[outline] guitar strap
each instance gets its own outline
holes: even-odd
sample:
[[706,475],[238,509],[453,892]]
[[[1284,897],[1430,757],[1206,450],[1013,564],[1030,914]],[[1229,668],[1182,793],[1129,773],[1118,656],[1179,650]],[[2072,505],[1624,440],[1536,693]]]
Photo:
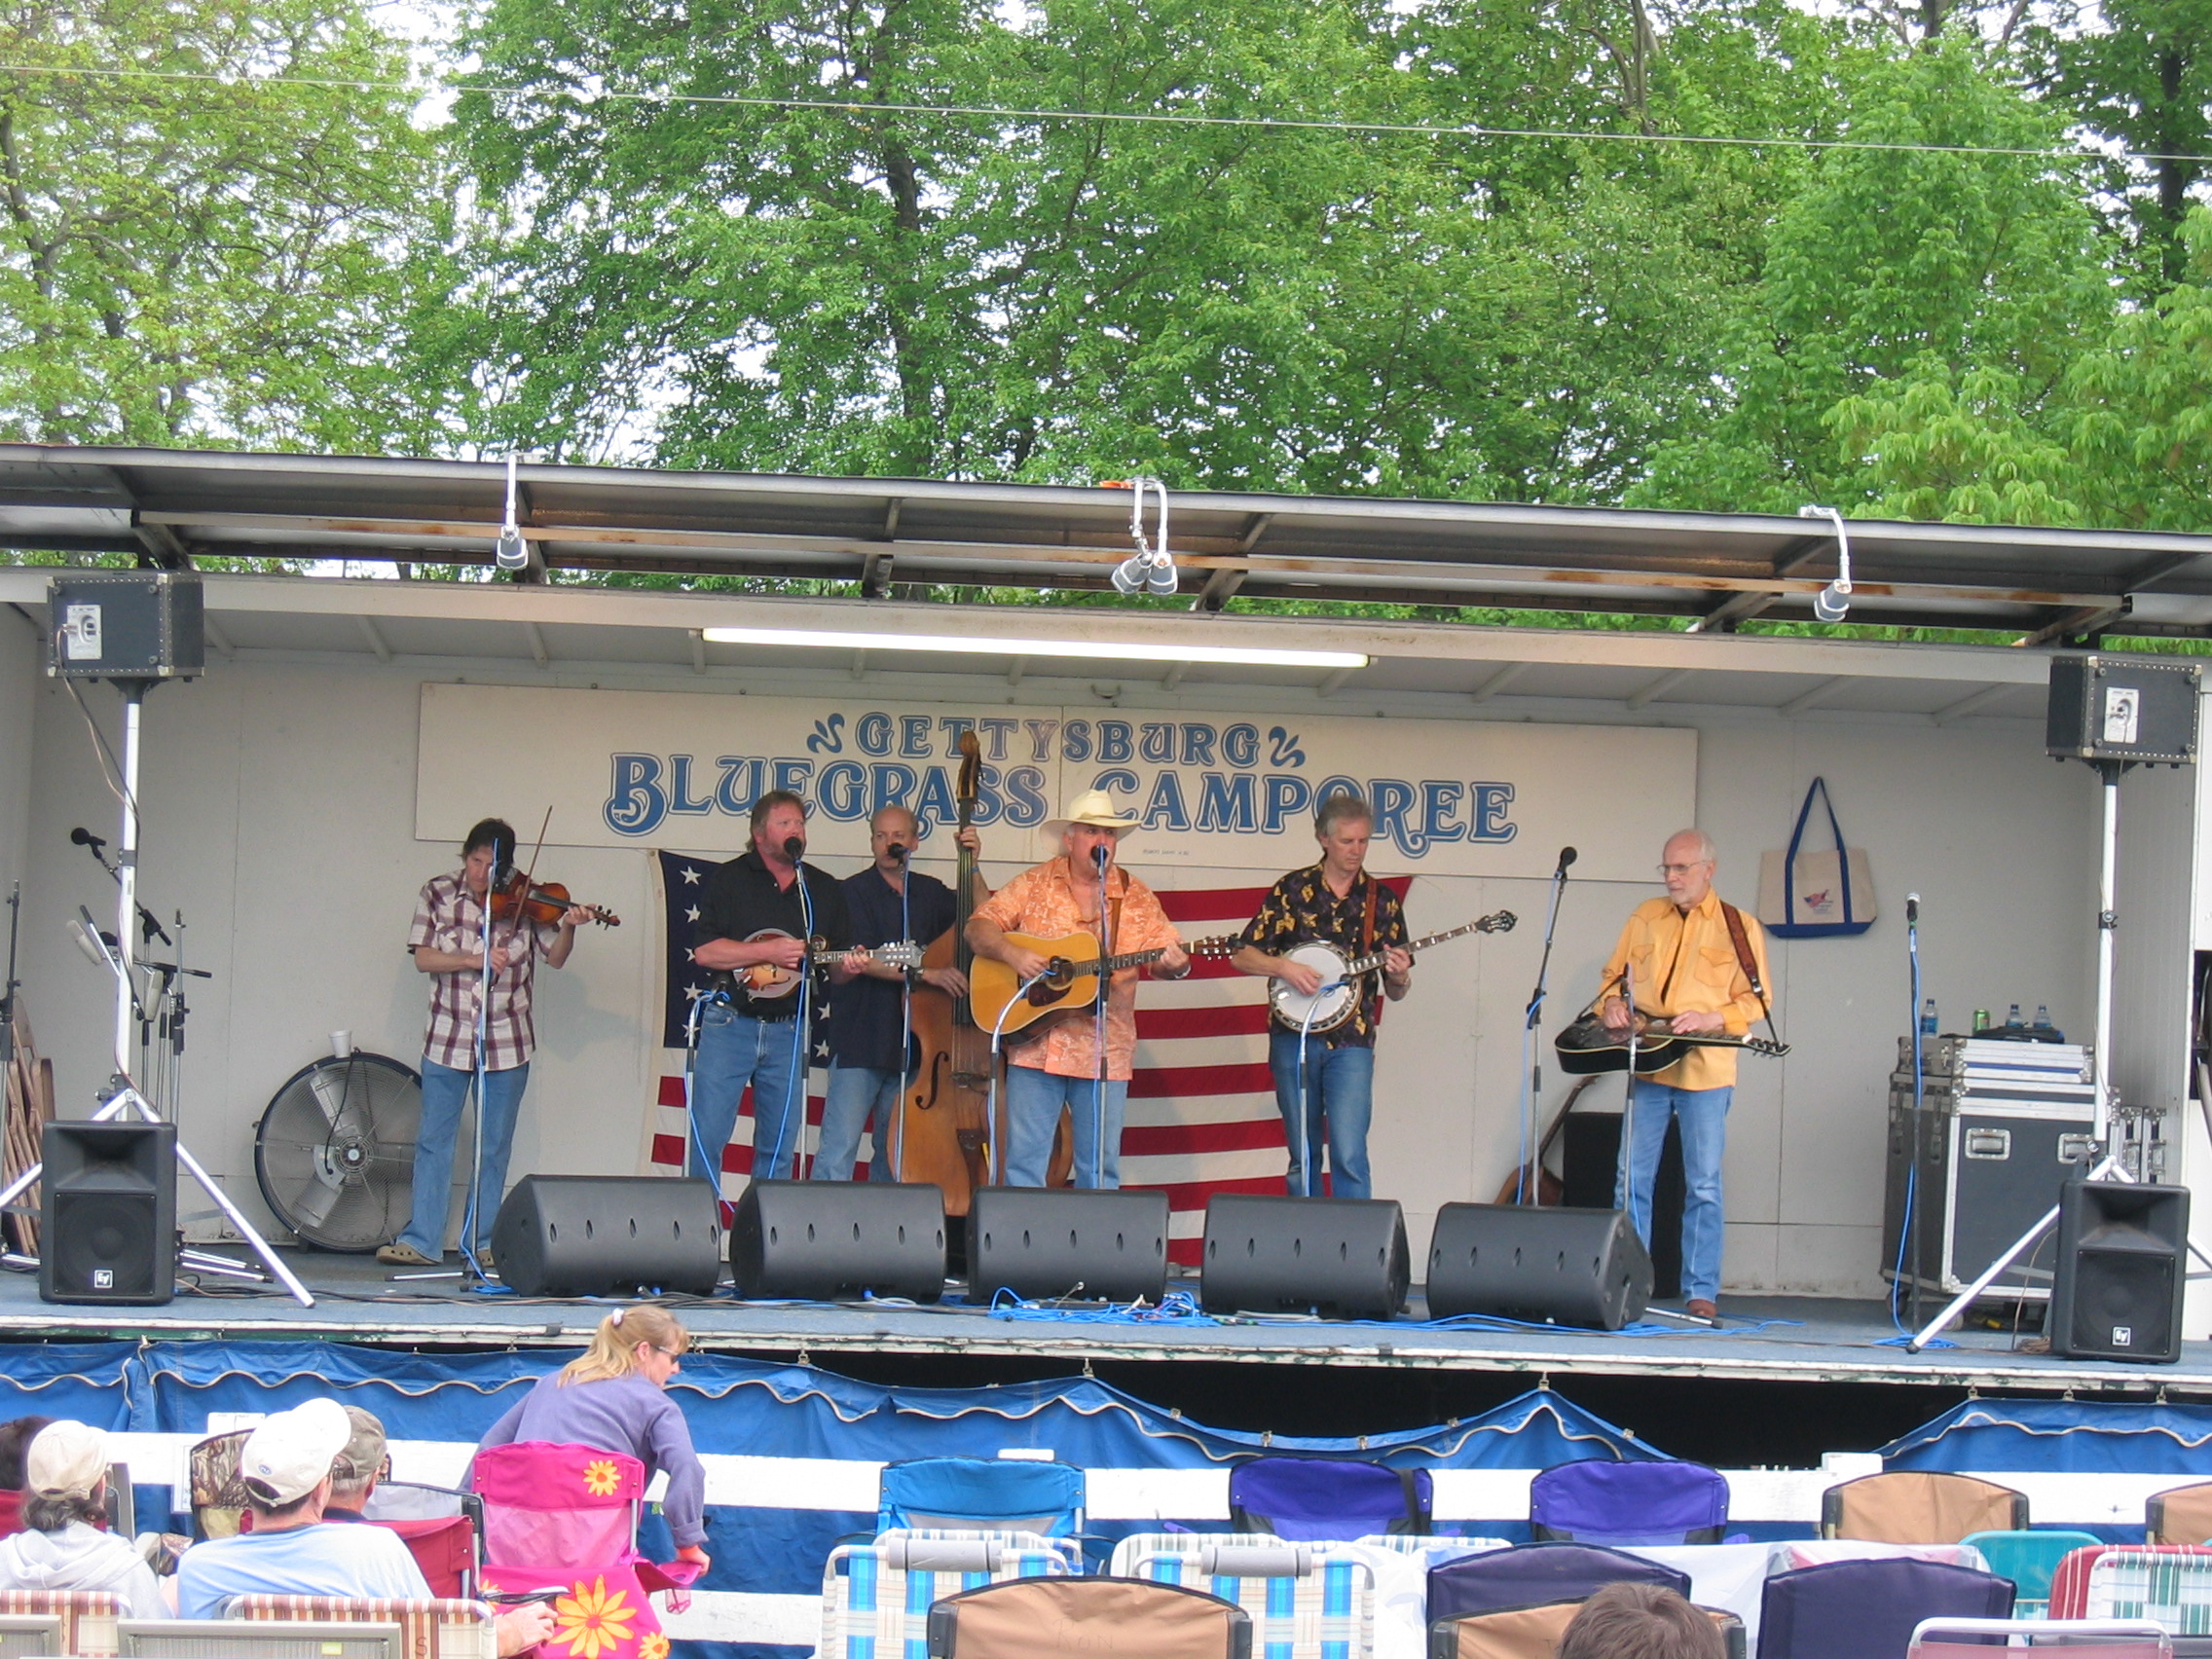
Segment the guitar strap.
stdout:
[[[1366,895],[1361,925],[1358,956],[1363,958],[1371,952],[1374,940],[1379,894],[1379,882],[1371,875],[1362,872],[1366,883]],[[1380,1025],[1382,999],[1378,989],[1372,989],[1365,992],[1369,1000],[1368,1017],[1371,1027]]]
[[1770,1036],[1778,1045],[1781,1040],[1773,1022],[1768,995],[1762,983],[1741,912],[1722,900],[1719,904],[1731,940],[1734,952],[1751,989],[1759,1001]]

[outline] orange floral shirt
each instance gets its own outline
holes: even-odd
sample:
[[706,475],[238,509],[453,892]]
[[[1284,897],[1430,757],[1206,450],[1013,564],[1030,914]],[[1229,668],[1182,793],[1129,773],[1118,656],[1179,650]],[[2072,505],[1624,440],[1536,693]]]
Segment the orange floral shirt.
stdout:
[[[1099,920],[1082,914],[1065,857],[1056,857],[1014,877],[976,909],[974,914],[1006,930],[1050,939],[1079,932],[1096,934]],[[1092,1078],[1097,1069],[1095,1012],[1088,1011],[1049,1019],[1008,1047],[1008,1062],[1060,1076]],[[1120,901],[1117,932],[1110,953],[1119,954],[1181,944],[1181,938],[1150,887],[1119,868],[1112,873],[1112,897]],[[1131,1076],[1136,1036],[1134,1014],[1137,983],[1143,970],[1125,968],[1113,976],[1107,998],[1107,1078],[1126,1082]]]

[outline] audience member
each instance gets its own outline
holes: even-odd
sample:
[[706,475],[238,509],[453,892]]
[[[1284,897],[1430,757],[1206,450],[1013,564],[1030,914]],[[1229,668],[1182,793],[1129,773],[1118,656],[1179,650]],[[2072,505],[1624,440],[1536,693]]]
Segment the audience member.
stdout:
[[19,1512],[25,1476],[24,1454],[31,1440],[55,1419],[44,1416],[30,1415],[0,1423],[0,1538],[23,1530]]
[[1673,1590],[1657,1585],[1622,1582],[1605,1585],[1589,1598],[1562,1635],[1556,1659],[1725,1659],[1725,1642],[1714,1620]]
[[361,1408],[348,1404],[342,1408],[350,1419],[351,1433],[334,1467],[331,1498],[323,1513],[323,1520],[334,1523],[363,1522],[369,1501],[379,1482],[389,1473],[389,1457],[382,1419]]
[[652,1304],[638,1304],[612,1311],[602,1320],[587,1352],[559,1371],[544,1377],[484,1434],[479,1450],[523,1441],[565,1443],[628,1454],[643,1462],[647,1480],[664,1470],[669,1478],[661,1509],[678,1546],[677,1559],[708,1567],[704,1514],[705,1470],[694,1450],[685,1418],[665,1391],[691,1341],[686,1330],[666,1309]]
[[0,1590],[114,1591],[125,1597],[127,1617],[166,1618],[170,1611],[152,1571],[131,1542],[105,1530],[109,1453],[105,1432],[71,1419],[48,1421],[18,1458],[23,1474],[22,1530],[0,1541]]

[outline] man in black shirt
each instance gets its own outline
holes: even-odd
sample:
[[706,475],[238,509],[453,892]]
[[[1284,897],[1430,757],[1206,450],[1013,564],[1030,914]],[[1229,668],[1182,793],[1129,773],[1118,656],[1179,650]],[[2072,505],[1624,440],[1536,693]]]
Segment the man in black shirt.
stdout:
[[801,797],[786,790],[763,793],[751,808],[752,849],[719,867],[703,887],[692,959],[717,975],[717,994],[700,1011],[687,1168],[719,1182],[723,1150],[732,1134],[745,1087],[754,1086],[755,1133],[752,1174],[756,1180],[789,1178],[804,1140],[807,1019],[800,1015],[816,992],[809,977],[827,965],[840,980],[848,975],[842,960],[806,960],[805,940],[819,938],[832,953],[846,950],[852,939],[839,882],[803,862],[805,818]]
[[[1286,958],[1298,944],[1331,944],[1348,962],[1382,949],[1384,954],[1380,990],[1394,1002],[1408,993],[1413,966],[1403,910],[1396,894],[1363,870],[1372,830],[1372,811],[1358,795],[1338,792],[1322,803],[1314,826],[1322,862],[1280,878],[1243,933],[1233,965],[1245,972],[1279,979],[1304,996],[1322,989],[1321,976],[1309,966]],[[1320,1142],[1326,1133],[1331,1197],[1364,1198],[1372,1196],[1366,1140],[1371,1117],[1375,1036],[1382,1001],[1372,978],[1364,976],[1345,1023],[1325,1034],[1304,1031],[1270,1014],[1270,1063],[1291,1156],[1287,1190],[1293,1197],[1321,1195]]]
[[[871,961],[862,966],[833,1001],[830,1021],[830,1063],[820,1143],[812,1169],[814,1180],[849,1180],[863,1132],[873,1118],[870,1181],[895,1180],[889,1129],[913,1061],[911,1051],[903,1064],[899,1052],[908,1038],[905,971]],[[885,806],[870,819],[872,865],[841,883],[855,944],[871,947],[903,940],[925,947],[954,925],[957,907],[953,891],[933,876],[909,869],[908,861],[920,838],[915,816],[903,806]],[[955,998],[967,994],[967,978],[955,966],[918,970],[914,977]],[[980,855],[980,839],[971,827],[956,837],[972,854]],[[989,896],[977,871],[975,899]]]

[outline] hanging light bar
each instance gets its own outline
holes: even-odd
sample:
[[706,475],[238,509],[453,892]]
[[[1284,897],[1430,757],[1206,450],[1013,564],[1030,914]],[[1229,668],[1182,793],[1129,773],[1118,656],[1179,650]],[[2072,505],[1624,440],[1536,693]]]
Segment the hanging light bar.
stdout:
[[1013,638],[749,627],[708,627],[702,631],[705,641],[716,644],[808,647],[854,651],[909,651],[1225,665],[1357,669],[1366,667],[1371,658],[1359,652],[1168,643],[1088,642],[1074,639]]

